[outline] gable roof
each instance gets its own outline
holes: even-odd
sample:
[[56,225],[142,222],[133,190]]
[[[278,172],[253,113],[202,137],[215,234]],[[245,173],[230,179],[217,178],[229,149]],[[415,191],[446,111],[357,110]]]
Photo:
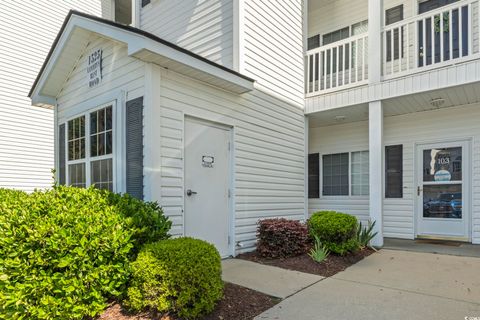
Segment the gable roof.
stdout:
[[65,80],[77,61],[81,51],[86,45],[90,36],[96,34],[118,42],[124,43],[128,49],[128,55],[144,61],[154,63],[179,73],[234,93],[240,94],[253,90],[254,80],[235,71],[205,58],[145,31],[137,28],[120,24],[106,19],[72,10],[67,16],[28,95],[32,100],[33,105],[55,105],[56,98]]

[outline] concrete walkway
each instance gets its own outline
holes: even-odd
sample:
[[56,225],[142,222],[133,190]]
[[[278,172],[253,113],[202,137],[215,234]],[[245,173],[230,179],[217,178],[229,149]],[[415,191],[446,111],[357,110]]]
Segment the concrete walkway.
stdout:
[[395,239],[391,238],[386,238],[384,244],[383,249],[407,251],[430,253],[435,253],[445,255],[451,255],[471,257],[476,257],[480,258],[480,245],[467,243],[456,242],[440,241],[418,240]]
[[260,315],[255,319],[300,319],[304,320],[369,319],[414,319],[438,319],[442,320],[461,319],[468,317],[480,317],[480,258],[475,258],[389,250],[382,250],[331,278],[325,279],[284,300],[276,306]]
[[269,295],[275,297],[283,299],[323,279],[323,277],[295,271],[292,271],[239,259],[230,259],[222,261],[222,277],[224,281],[243,286]]

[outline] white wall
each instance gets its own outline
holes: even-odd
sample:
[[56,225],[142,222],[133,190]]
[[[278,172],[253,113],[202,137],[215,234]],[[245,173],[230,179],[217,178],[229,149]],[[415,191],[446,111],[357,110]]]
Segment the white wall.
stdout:
[[[473,177],[472,181],[473,187],[473,235],[473,242],[480,243],[480,127],[477,122],[480,117],[480,104],[448,108],[433,111],[420,112],[384,118],[384,145],[390,145],[403,144],[403,180],[404,186],[402,199],[384,199],[384,237],[391,237],[413,239],[414,235],[415,218],[414,213],[416,186],[414,179],[414,163],[415,143],[422,142],[440,142],[444,139],[458,139],[473,138],[472,154]],[[310,128],[309,147],[309,153],[321,153],[321,154],[364,150],[368,150],[368,121],[358,122],[319,128]],[[367,220],[369,213],[368,197],[326,197],[318,199],[309,199],[309,213],[328,209],[342,211],[352,214],[363,220]]]
[[[309,129],[309,153],[320,153],[320,171],[322,155],[347,152],[364,151],[369,150],[368,129],[368,122],[360,122],[350,123],[324,127],[312,128]],[[363,222],[369,221],[369,196],[322,196],[322,192],[320,187],[320,199],[308,199],[309,206],[308,210],[310,215],[316,211],[329,210],[344,212],[354,215]],[[320,186],[322,178],[320,175]]]
[[241,44],[241,57],[243,61],[240,71],[256,80],[257,88],[299,107],[304,108],[304,72],[303,43],[303,16],[303,0],[268,0],[264,1],[252,0],[245,0],[243,4],[243,23],[240,21]]
[[305,210],[304,193],[304,118],[302,110],[265,94],[258,90],[238,96],[181,76],[170,71],[161,70],[160,109],[159,116],[151,121],[160,125],[154,140],[160,144],[161,188],[153,190],[152,199],[159,200],[167,215],[171,217],[174,224],[172,233],[180,236],[183,232],[182,218],[184,201],[183,176],[183,158],[184,116],[188,115],[233,126],[234,130],[235,179],[234,183],[235,209],[235,242],[241,241],[244,245],[241,251],[254,247],[256,236],[256,224],[260,218],[280,216],[295,219],[303,219]]
[[159,37],[171,42],[229,68],[233,68],[233,0],[189,0],[181,1],[159,0],[154,0],[142,9],[140,18],[141,29],[156,35]]
[[53,111],[30,106],[31,102],[27,95],[56,35],[60,28],[66,15],[71,8],[97,15],[101,15],[101,4],[99,0],[70,0],[66,1],[44,0],[31,0],[23,2],[12,0],[3,0],[0,5],[0,41],[1,45],[0,62],[0,188],[14,188],[31,191],[35,188],[42,188],[49,187],[52,182],[51,170],[54,165],[53,142]]

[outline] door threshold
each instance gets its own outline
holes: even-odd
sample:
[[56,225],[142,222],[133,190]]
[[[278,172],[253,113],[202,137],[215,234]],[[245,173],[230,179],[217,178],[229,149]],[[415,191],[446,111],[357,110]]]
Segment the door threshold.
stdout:
[[455,243],[459,243],[461,244],[466,243],[470,243],[470,239],[469,238],[461,237],[446,237],[438,236],[422,235],[418,235],[415,239],[415,241],[423,242],[424,243],[439,244],[452,245]]

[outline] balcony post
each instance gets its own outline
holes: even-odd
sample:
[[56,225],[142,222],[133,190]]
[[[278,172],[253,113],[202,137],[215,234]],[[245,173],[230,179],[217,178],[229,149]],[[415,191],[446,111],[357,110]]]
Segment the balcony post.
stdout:
[[369,103],[369,182],[370,186],[369,191],[369,200],[370,220],[376,222],[374,230],[377,234],[373,240],[372,238],[372,245],[379,247],[383,246],[383,196],[384,174],[384,166],[383,162],[384,157],[383,138],[383,109],[381,101],[374,101]]
[[369,83],[377,83],[381,81],[382,55],[382,48],[381,33],[383,22],[383,0],[369,0],[368,3],[368,69]]

